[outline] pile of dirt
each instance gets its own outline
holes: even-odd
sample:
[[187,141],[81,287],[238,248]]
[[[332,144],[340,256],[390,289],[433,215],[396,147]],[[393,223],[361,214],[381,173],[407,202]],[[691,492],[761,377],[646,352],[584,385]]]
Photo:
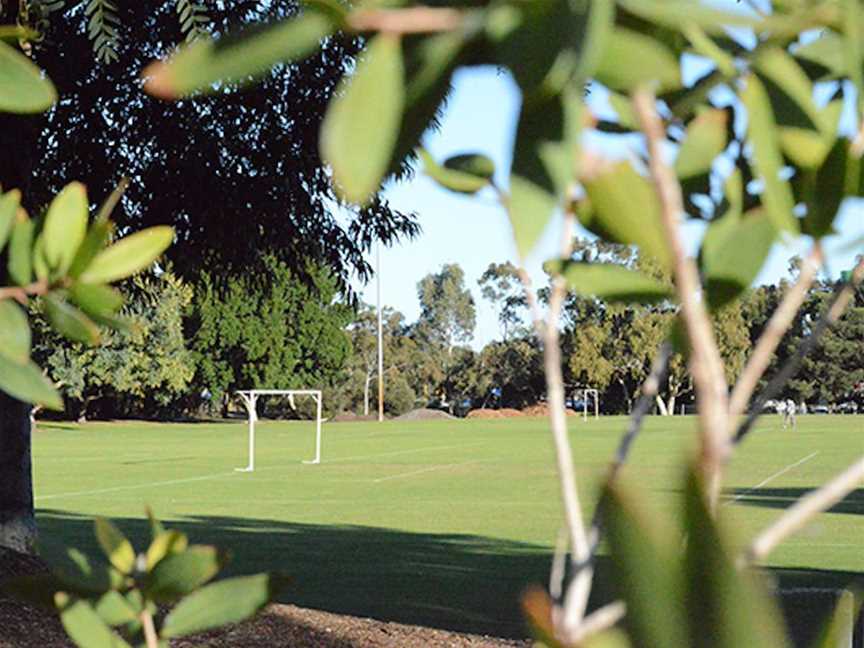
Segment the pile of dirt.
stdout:
[[[528,648],[532,642],[460,633],[336,614],[281,604],[272,604],[252,620],[194,636],[170,641],[171,648],[189,648],[204,645],[214,648],[296,648],[396,648],[417,647],[442,648]],[[47,609],[26,604],[0,593],[0,648],[75,648],[68,639],[56,614]],[[10,577],[43,573],[46,567],[38,558],[0,549],[0,584]]]
[[341,412],[330,418],[330,422],[350,422],[373,421],[377,421],[377,414],[361,415],[351,412]]
[[425,408],[421,408],[410,411],[395,418],[395,420],[405,420],[409,421],[428,420],[454,419],[455,417],[448,413],[440,410]]
[[[523,415],[531,417],[549,417],[549,406],[545,403],[539,403],[534,405],[527,407],[522,410]],[[578,416],[577,412],[571,409],[565,409],[567,416]]]
[[471,410],[466,416],[466,418],[487,419],[503,419],[508,418],[525,417],[524,413],[518,410],[509,408],[493,409],[480,408],[480,409]]

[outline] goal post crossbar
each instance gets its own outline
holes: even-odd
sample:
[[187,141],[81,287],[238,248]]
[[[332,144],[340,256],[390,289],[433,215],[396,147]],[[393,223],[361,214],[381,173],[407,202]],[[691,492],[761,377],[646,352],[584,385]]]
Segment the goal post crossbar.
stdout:
[[316,403],[316,435],[315,456],[313,460],[302,461],[307,464],[319,464],[321,460],[322,394],[321,390],[311,390],[307,389],[291,390],[263,389],[259,390],[243,390],[235,392],[241,399],[248,413],[248,465],[244,468],[236,468],[235,470],[241,472],[254,472],[255,448],[255,425],[258,419],[257,410],[257,401],[260,396],[288,396],[290,405],[294,408],[294,396],[312,396]]

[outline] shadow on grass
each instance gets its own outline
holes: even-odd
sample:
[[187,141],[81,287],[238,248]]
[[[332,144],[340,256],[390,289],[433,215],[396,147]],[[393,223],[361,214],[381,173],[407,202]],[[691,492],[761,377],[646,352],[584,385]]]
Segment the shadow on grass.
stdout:
[[[546,547],[472,535],[415,533],[371,527],[303,524],[243,518],[204,516],[165,522],[166,526],[185,532],[193,543],[212,544],[232,551],[233,557],[225,573],[232,574],[277,571],[289,575],[294,582],[281,596],[280,601],[320,610],[454,630],[514,637],[526,636],[517,600],[527,585],[547,582],[551,555]],[[96,555],[99,551],[93,535],[92,519],[62,511],[42,509],[37,514],[41,534]],[[127,534],[139,550],[147,546],[150,530],[145,519],[112,519]]]
[[[756,489],[737,489],[727,492],[727,496],[740,498],[735,503],[750,506],[785,509],[791,506],[798,500],[813,490],[805,488],[760,488]],[[864,488],[850,492],[845,498],[829,509],[829,512],[859,515],[864,515]]]
[[[234,556],[225,575],[275,571],[292,576],[293,583],[280,597],[281,602],[332,612],[461,631],[509,637],[527,636],[518,605],[519,596],[528,584],[547,584],[551,555],[547,547],[493,538],[455,534],[427,534],[360,526],[317,525],[232,517],[202,516],[164,523],[188,534],[193,543],[212,544],[231,551]],[[37,514],[40,532],[45,536],[98,555],[91,518],[62,511],[41,509]],[[805,587],[844,589],[863,575],[828,571],[774,570],[780,589]],[[613,583],[607,558],[599,557],[591,608],[612,601]],[[150,535],[146,520],[113,518],[115,523],[128,535],[139,550],[145,547]],[[812,609],[808,627],[812,627],[828,611]]]

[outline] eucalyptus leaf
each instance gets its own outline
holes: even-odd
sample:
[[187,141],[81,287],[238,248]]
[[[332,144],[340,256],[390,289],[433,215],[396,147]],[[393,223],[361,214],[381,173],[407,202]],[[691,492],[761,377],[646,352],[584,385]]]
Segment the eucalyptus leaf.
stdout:
[[182,552],[188,547],[188,540],[186,535],[180,532],[173,530],[159,532],[153,539],[146,553],[146,561],[147,569],[151,570],[164,558],[169,554]]
[[675,163],[676,174],[683,180],[707,173],[715,160],[726,147],[727,143],[728,116],[725,110],[713,109],[702,112],[688,125],[685,138],[680,148]]
[[111,564],[120,572],[128,574],[132,572],[135,561],[135,553],[131,543],[121,531],[111,522],[104,518],[97,518],[94,523],[95,529],[95,534],[101,548]]
[[15,222],[17,212],[20,207],[21,193],[17,190],[12,190],[0,196],[0,252],[6,244]]
[[247,83],[262,75],[277,64],[302,60],[317,51],[321,42],[337,29],[332,17],[312,9],[308,9],[300,16],[265,27],[218,40],[202,38],[181,49],[165,62],[154,63],[143,72],[145,90],[155,96],[167,99],[173,99],[201,92],[213,92],[225,83]]
[[555,198],[547,191],[521,176],[511,176],[508,213],[519,257],[525,259],[536,245],[549,222],[556,204]]
[[154,226],[125,237],[97,254],[80,276],[80,282],[85,283],[104,284],[125,278],[148,267],[168,248],[174,237],[174,228],[167,226]]
[[361,56],[353,75],[344,79],[335,99],[330,103],[322,125],[321,146],[322,157],[332,168],[336,189],[351,203],[366,204],[378,189],[390,165],[399,133],[404,106],[404,72],[399,38],[387,33],[373,38]]
[[70,638],[81,648],[132,648],[129,644],[118,635],[113,632],[97,613],[88,601],[69,596],[59,591],[55,596],[55,603],[59,611],[62,624]]
[[439,165],[425,149],[419,149],[419,155],[424,165],[424,170],[436,183],[445,188],[458,193],[473,194],[490,185],[491,178],[494,173],[494,164],[488,157],[477,154],[455,156],[447,159],[443,165]]
[[17,303],[10,299],[0,300],[0,355],[5,356],[7,360],[23,365],[27,363],[30,357],[31,339],[31,332],[26,314]]
[[659,201],[650,182],[635,171],[629,162],[620,162],[612,165],[603,165],[591,170],[582,181],[591,206],[579,213],[579,219],[584,227],[607,241],[629,245],[637,245],[643,253],[652,257],[664,267],[669,268],[671,257],[663,233]]
[[64,274],[72,263],[73,259],[87,232],[88,206],[86,189],[82,183],[74,182],[66,186],[54,199],[49,206],[45,220],[43,231],[45,258],[51,268],[56,268],[59,274]]
[[740,95],[748,113],[748,137],[753,147],[753,153],[755,170],[764,183],[762,201],[770,218],[778,230],[797,234],[799,229],[797,221],[793,214],[793,200],[790,187],[779,176],[783,165],[779,147],[779,140],[776,125],[768,96],[763,85],[755,75],[751,74],[748,78],[745,86]]
[[57,93],[52,83],[30,59],[23,54],[4,42],[0,41],[0,111],[15,113],[40,113],[51,107],[57,99]]
[[104,622],[110,626],[118,626],[124,624],[135,622],[137,615],[136,611],[126,598],[114,589],[105,594],[96,602],[95,611]]
[[595,75],[596,79],[613,89],[627,91],[643,83],[653,83],[657,93],[681,87],[680,65],[674,54],[662,43],[646,35],[624,28],[616,28],[609,37],[605,53],[597,68]]
[[69,295],[72,301],[77,304],[87,315],[109,317],[115,314],[122,306],[124,302],[123,295],[118,291],[106,285],[96,284],[73,284],[69,290]]
[[170,553],[157,563],[148,575],[145,590],[147,596],[158,602],[172,602],[190,593],[214,577],[224,564],[225,558],[215,547],[194,545],[184,551],[177,553]]
[[32,249],[35,226],[32,220],[26,217],[16,221],[13,227],[8,248],[8,259],[7,264],[9,275],[16,285],[24,286],[30,283],[32,278]]
[[167,616],[162,627],[162,636],[166,638],[178,637],[203,631],[230,623],[236,623],[251,617],[270,601],[274,592],[274,585],[270,576],[266,574],[255,575],[227,579],[208,585],[184,598]]
[[586,263],[570,261],[558,262],[547,263],[547,271],[562,274],[569,289],[581,295],[593,296],[611,303],[640,303],[647,304],[660,302],[673,298],[674,294],[671,286],[641,273],[613,263]]
[[44,297],[45,313],[52,326],[59,332],[71,340],[94,346],[100,339],[99,330],[95,323],[79,310],[57,295],[49,294]]
[[59,393],[51,382],[37,365],[32,362],[21,364],[9,359],[4,355],[0,354],[0,390],[21,401],[40,404],[50,409],[63,411],[63,401]]

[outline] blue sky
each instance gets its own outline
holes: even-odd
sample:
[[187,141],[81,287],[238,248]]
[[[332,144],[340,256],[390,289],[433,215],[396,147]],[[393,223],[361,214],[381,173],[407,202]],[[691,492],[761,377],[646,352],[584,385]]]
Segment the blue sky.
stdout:
[[[458,263],[465,271],[467,284],[477,303],[477,323],[473,346],[479,348],[501,335],[494,311],[481,297],[477,281],[489,263],[517,259],[506,217],[491,196],[463,197],[440,189],[428,178],[419,172],[412,180],[391,186],[385,192],[396,208],[417,212],[423,231],[418,239],[381,251],[382,302],[400,311],[412,322],[420,315],[415,285],[426,274],[437,271],[445,263]],[[465,151],[483,152],[495,161],[499,181],[506,185],[506,171],[509,167],[512,137],[518,116],[519,94],[510,76],[493,68],[473,68],[459,71],[454,79],[454,89],[439,130],[426,136],[423,142],[437,160]],[[827,242],[827,272],[836,277],[841,270],[851,268],[855,253],[864,251],[848,249],[848,243],[864,236],[864,201],[847,201],[838,223],[840,235]],[[541,268],[542,262],[556,255],[561,221],[553,221],[541,242],[528,260],[527,267],[536,284],[543,285],[546,280]],[[791,244],[777,244],[757,283],[773,282],[785,275],[789,257],[804,252],[806,240]],[[691,246],[696,247],[703,228],[698,223],[686,227],[686,235]],[[376,296],[374,280],[362,290],[363,300],[374,304]],[[610,151],[613,155],[627,154],[624,150]]]

